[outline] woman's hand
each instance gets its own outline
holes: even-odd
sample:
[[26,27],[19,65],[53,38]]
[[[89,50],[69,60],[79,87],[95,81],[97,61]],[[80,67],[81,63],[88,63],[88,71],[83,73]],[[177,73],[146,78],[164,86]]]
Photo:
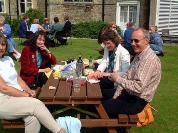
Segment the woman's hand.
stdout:
[[105,72],[95,71],[97,72],[92,73],[88,75],[88,79],[96,79],[101,78],[105,76]]
[[28,90],[25,91],[32,97],[36,97],[36,92],[33,90],[28,89]]
[[62,127],[61,130],[57,133],[67,133]]
[[45,68],[43,69],[39,69],[38,73],[39,72],[43,72],[47,73],[51,71],[51,69],[49,68]]
[[49,54],[52,53],[48,50],[50,49],[46,49],[48,48],[44,45],[40,47],[41,50],[44,51],[42,50],[47,51],[45,52]]

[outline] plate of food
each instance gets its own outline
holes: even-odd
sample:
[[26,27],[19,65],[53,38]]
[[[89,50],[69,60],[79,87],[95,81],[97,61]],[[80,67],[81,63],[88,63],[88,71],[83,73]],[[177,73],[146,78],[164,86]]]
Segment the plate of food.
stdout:
[[86,76],[94,72],[93,69],[84,69],[84,75],[86,75]]
[[92,84],[97,83],[99,83],[101,81],[97,79],[88,79],[87,77],[87,81]]

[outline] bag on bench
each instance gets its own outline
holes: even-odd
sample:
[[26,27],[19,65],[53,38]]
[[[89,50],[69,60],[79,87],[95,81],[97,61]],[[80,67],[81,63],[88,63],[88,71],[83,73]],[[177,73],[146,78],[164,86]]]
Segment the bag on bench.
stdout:
[[147,104],[142,112],[141,112],[137,114],[138,116],[138,120],[137,127],[140,127],[145,126],[152,123],[154,120],[154,116],[153,115],[151,106],[148,104]]

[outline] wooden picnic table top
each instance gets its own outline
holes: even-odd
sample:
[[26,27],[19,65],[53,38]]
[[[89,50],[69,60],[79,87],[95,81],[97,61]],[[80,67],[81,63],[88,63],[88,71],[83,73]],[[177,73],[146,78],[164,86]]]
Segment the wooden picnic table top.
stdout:
[[[99,84],[98,83],[94,84],[89,84],[91,83],[87,82],[83,85],[81,87],[79,92],[74,92],[73,90],[72,83],[73,82],[60,79],[54,79],[52,75],[51,75],[48,80],[47,82],[41,89],[40,95],[37,97],[46,104],[84,104],[100,104],[101,102],[102,95]],[[53,89],[50,89],[51,88]]]
[[[91,84],[88,82],[87,82],[83,85],[81,87],[79,92],[75,92],[73,91],[72,82],[61,79],[54,79],[52,75],[52,73],[47,82],[41,89],[41,91],[38,97],[41,101],[42,101],[47,105],[60,105],[69,106],[69,108],[77,109],[79,107],[76,105],[94,105],[98,113],[99,117],[99,122],[98,119],[80,119],[83,127],[107,127],[109,133],[116,133],[116,131],[113,127],[113,125],[118,126],[118,121],[116,118],[114,121],[109,119],[109,118],[104,108],[101,103],[102,95],[99,83]],[[77,107],[75,108],[75,104]],[[79,113],[81,111],[80,109]],[[114,123],[114,124],[112,123],[113,121]],[[53,89],[48,89],[51,88]],[[92,125],[94,124],[95,126]]]

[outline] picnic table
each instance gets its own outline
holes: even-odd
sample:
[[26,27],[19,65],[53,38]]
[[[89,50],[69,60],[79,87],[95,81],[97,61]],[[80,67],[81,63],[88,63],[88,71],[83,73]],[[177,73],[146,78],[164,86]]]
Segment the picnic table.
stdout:
[[[88,115],[95,117],[97,118],[95,119],[88,118],[84,119],[80,119],[82,124],[82,127],[104,127],[108,125],[108,131],[111,133],[115,132],[117,131],[113,128],[109,127],[110,124],[110,127],[112,123],[109,123],[112,121],[106,121],[110,119],[109,118],[102,105],[101,102],[102,95],[99,84],[91,84],[88,82],[82,85],[79,92],[76,92],[73,90],[72,83],[71,81],[67,81],[59,78],[60,79],[54,79],[52,75],[51,75],[48,80],[46,84],[41,88],[41,92],[38,98],[46,104],[44,105],[60,105],[64,106],[63,112],[64,111],[71,109],[76,110],[81,113],[81,112]],[[80,109],[80,105],[93,105],[96,109],[98,113],[98,115],[94,113],[84,110],[81,107]],[[56,112],[60,112],[60,109],[59,111]]]
[[[88,82],[82,85],[79,92],[74,92],[71,81],[67,81],[63,79],[59,78],[60,79],[54,79],[52,75],[54,75],[52,73],[45,85],[40,89],[40,93],[38,97],[39,99],[45,103],[45,105],[53,107],[63,106],[64,108],[57,110],[51,113],[54,115],[71,109],[77,111],[78,113],[77,115],[81,122],[83,128],[84,127],[90,128],[95,127],[103,127],[107,128],[109,133],[117,133],[115,126],[116,127],[127,127],[136,126],[137,124],[137,119],[138,121],[137,115],[133,115],[121,114],[118,115],[118,118],[112,119],[109,118],[101,102],[102,96],[99,83],[92,84]],[[23,122],[16,121],[2,120],[3,127],[6,128],[24,128],[24,126]],[[82,105],[93,106],[96,110],[96,112],[91,112],[82,108]],[[80,118],[80,113],[90,116],[91,117]]]

